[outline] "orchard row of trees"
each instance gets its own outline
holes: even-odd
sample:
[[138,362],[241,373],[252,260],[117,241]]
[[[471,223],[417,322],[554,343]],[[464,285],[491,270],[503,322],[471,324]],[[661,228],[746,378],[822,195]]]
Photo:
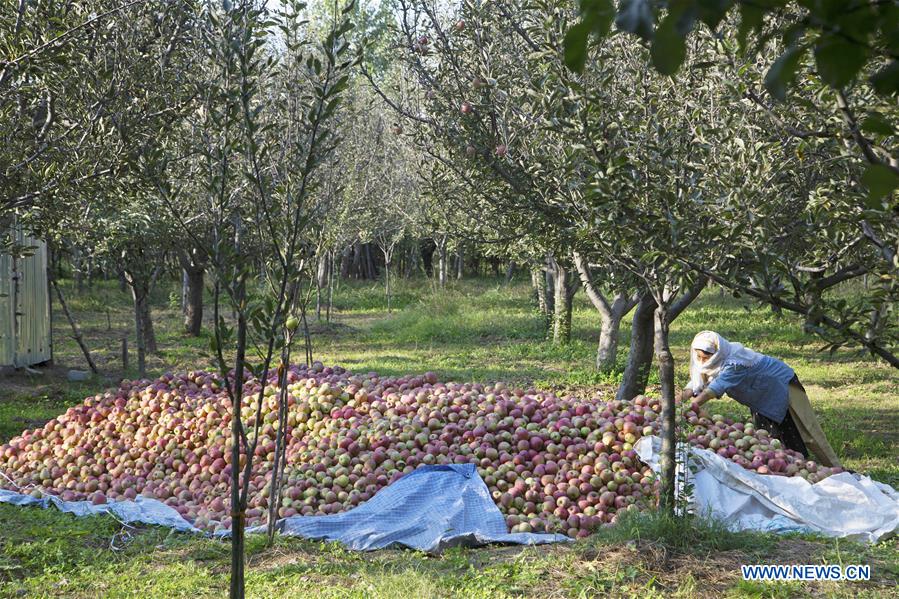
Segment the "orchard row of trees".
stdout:
[[[300,335],[312,305],[328,313],[330,289],[341,276],[382,277],[389,306],[393,278],[423,269],[443,284],[464,263],[514,264],[528,271],[552,340],[562,344],[570,338],[572,298],[582,288],[597,312],[597,369],[610,369],[617,362],[620,323],[630,317],[633,329],[619,397],[642,393],[655,355],[663,384],[664,502],[670,509],[673,489],[674,366],[668,346],[668,327],[710,282],[781,311],[795,312],[832,349],[851,345],[897,366],[899,271],[899,101],[899,8],[894,0],[817,3],[786,1],[527,0],[391,0],[371,3],[238,0],[5,0],[0,25],[0,229],[14,221],[38,233],[80,273],[89,268],[121,275],[134,300],[139,368],[154,345],[148,299],[157,280],[176,271],[184,277],[189,332],[199,333],[204,285],[211,290],[212,345],[234,407],[242,400],[245,375],[282,376]],[[232,410],[232,464],[233,555],[232,596],[243,589],[242,523],[257,431]]]
[[[46,2],[8,1],[0,12],[0,190],[0,225],[19,224],[44,237],[57,255],[68,250],[77,262],[113,266],[123,277],[134,299],[139,369],[153,340],[148,300],[151,289],[174,257],[185,273],[196,313],[207,274],[212,294],[213,331],[211,345],[230,400],[230,440],[232,537],[231,597],[243,597],[243,529],[261,419],[263,393],[245,398],[245,377],[279,378],[279,431],[286,429],[286,374],[318,264],[351,244],[346,240],[389,246],[402,235],[392,222],[363,217],[361,204],[348,201],[348,190],[375,183],[369,198],[404,206],[413,200],[414,170],[385,169],[385,157],[399,165],[409,153],[396,150],[395,138],[387,135],[383,110],[372,109],[356,79],[355,36],[387,15],[342,2],[306,4],[290,0],[273,7],[250,0],[107,0]],[[274,497],[283,475],[284,438],[278,434],[271,480]],[[357,135],[356,146],[344,141]]]
[[[214,289],[217,272],[211,251],[225,221],[234,223],[234,215],[216,214],[225,200],[248,221],[228,241],[239,242],[255,272],[264,274],[276,236],[290,238],[253,195],[253,178],[271,175],[270,185],[279,185],[288,171],[307,167],[294,268],[302,276],[297,291],[298,310],[329,318],[333,284],[342,278],[383,279],[390,308],[392,276],[432,275],[439,287],[467,272],[498,271],[501,256],[467,243],[463,232],[449,230],[442,215],[423,198],[421,153],[401,134],[402,126],[357,70],[347,69],[341,84],[341,109],[330,105],[323,151],[309,164],[293,162],[289,146],[309,131],[290,127],[302,118],[311,78],[319,77],[320,58],[308,49],[345,5],[287,6],[281,11],[258,9],[256,28],[269,30],[253,64],[219,65],[209,58],[214,15],[240,9],[213,10],[203,2],[48,3],[21,3],[0,18],[9,59],[2,63],[3,171],[2,230],[7,231],[12,219],[37,232],[50,243],[54,279],[69,271],[79,291],[94,279],[118,277],[133,297],[139,373],[145,375],[145,353],[158,351],[148,298],[162,279],[181,278],[186,333],[199,336],[204,323],[204,289]],[[347,44],[366,38],[383,49],[367,58],[366,69],[384,80],[398,79],[387,41],[393,12],[386,6],[352,7],[347,14],[360,26],[342,34]],[[219,103],[227,100],[231,111],[253,98],[264,105],[253,118],[252,144],[224,174],[210,171],[215,160],[224,161],[219,131],[241,115],[217,113]],[[237,88],[211,96],[230,71],[253,67],[261,72],[258,88]],[[227,175],[238,179],[216,205],[209,189],[225,183],[216,179]],[[266,164],[251,163],[257,139],[267,142]],[[267,292],[261,285],[250,284],[249,294],[260,297]],[[345,50],[355,64],[358,44]]]
[[[899,186],[899,102],[897,5],[893,2],[855,2],[824,5],[786,2],[674,2],[590,0],[577,3],[464,0],[451,8],[436,0],[398,0],[396,43],[407,80],[415,83],[415,94],[365,73],[379,94],[410,126],[409,136],[430,158],[430,192],[458,214],[479,214],[458,221],[534,268],[533,279],[542,306],[553,307],[553,337],[564,339],[570,332],[571,295],[582,285],[596,309],[601,331],[597,365],[614,364],[620,322],[633,308],[631,346],[619,397],[631,397],[644,389],[654,353],[658,359],[663,397],[663,451],[669,455],[664,480],[673,482],[674,377],[667,336],[670,325],[710,281],[779,310],[801,314],[809,332],[821,337],[831,351],[846,345],[861,348],[898,368],[899,208],[894,190]],[[661,498],[671,506],[673,485],[667,484]]]

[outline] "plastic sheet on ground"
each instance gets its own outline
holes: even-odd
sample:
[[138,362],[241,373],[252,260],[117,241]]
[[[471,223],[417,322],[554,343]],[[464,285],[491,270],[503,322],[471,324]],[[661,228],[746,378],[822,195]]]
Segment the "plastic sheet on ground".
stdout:
[[35,506],[44,508],[55,507],[61,511],[79,516],[110,514],[125,524],[139,523],[164,526],[181,531],[200,532],[180,515],[176,510],[157,500],[139,496],[133,501],[124,501],[95,505],[88,501],[63,501],[59,497],[49,494],[39,498],[11,491],[0,489],[0,503],[7,503],[24,506]]
[[[277,523],[278,530],[284,535],[339,542],[354,550],[371,550],[392,547],[405,547],[431,552],[438,552],[452,546],[475,546],[493,543],[518,544],[540,544],[569,541],[568,537],[556,534],[508,533],[505,518],[495,504],[486,485],[472,464],[422,466],[380,491],[366,503],[344,513],[321,516],[296,516],[283,519]],[[186,531],[200,532],[184,519],[172,508],[156,500],[138,497],[136,501],[124,501],[95,506],[85,501],[65,502],[54,496],[39,499],[18,493],[0,490],[0,502],[47,507],[53,506],[79,516],[109,512],[125,523],[156,524]],[[249,533],[265,531],[265,526],[247,529]]]
[[556,534],[508,533],[505,518],[495,504],[486,485],[479,476],[473,464],[423,466],[383,489],[367,502],[347,512],[325,516],[289,517],[278,522],[281,534],[341,542],[351,549],[368,550],[400,546],[432,552],[455,546],[474,546],[492,543],[537,544],[568,541],[568,537]]
[[[832,475],[813,485],[803,478],[757,474],[707,449],[689,447],[691,473],[688,479],[693,485],[691,501],[694,513],[705,514],[722,521],[732,530],[754,530],[774,532],[810,532],[872,543],[899,530],[899,493],[888,485],[874,481],[866,476],[844,472]],[[634,446],[642,461],[658,472],[661,443],[659,436],[643,437]],[[678,489],[683,481],[683,467],[678,471]],[[679,444],[679,455],[686,449]]]

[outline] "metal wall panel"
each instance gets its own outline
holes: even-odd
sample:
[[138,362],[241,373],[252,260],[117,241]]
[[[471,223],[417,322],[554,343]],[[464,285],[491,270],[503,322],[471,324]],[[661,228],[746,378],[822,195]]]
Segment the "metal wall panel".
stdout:
[[8,366],[14,363],[16,343],[13,326],[14,322],[14,313],[12,293],[12,281],[11,277],[12,259],[10,255],[0,253],[0,366]]
[[47,248],[44,242],[26,235],[20,230],[16,230],[17,243],[28,246],[36,246],[31,256],[15,259],[8,255],[0,256],[0,321],[0,364],[21,367],[45,362],[51,359],[50,303],[47,276]]

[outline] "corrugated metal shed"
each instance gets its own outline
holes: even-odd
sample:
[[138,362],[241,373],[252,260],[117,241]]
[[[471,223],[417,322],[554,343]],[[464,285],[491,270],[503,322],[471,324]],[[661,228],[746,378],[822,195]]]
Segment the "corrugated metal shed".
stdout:
[[48,253],[46,243],[24,233],[19,227],[14,232],[15,243],[22,246],[35,246],[28,256],[16,258],[8,254],[0,254],[0,366],[24,367],[49,361],[52,357],[51,343],[50,306],[47,272]]

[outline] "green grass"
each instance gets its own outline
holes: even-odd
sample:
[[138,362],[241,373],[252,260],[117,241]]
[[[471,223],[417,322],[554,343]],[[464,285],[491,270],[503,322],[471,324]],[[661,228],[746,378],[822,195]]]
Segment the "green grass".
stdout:
[[[350,552],[336,545],[281,538],[269,549],[257,537],[249,540],[247,586],[250,597],[670,597],[819,597],[830,596],[899,597],[899,540],[887,540],[873,546],[813,537],[733,533],[713,522],[668,520],[649,514],[625,519],[620,526],[565,546],[452,550],[436,557],[409,551]],[[480,279],[455,282],[440,292],[426,281],[396,281],[392,313],[387,313],[382,285],[362,282],[342,282],[334,298],[335,314],[331,323],[312,322],[315,358],[357,371],[394,375],[432,370],[445,379],[464,381],[508,381],[516,385],[560,389],[581,394],[611,393],[623,367],[629,332],[624,326],[618,372],[599,374],[592,367],[598,331],[597,315],[581,293],[575,300],[572,343],[559,347],[547,342],[526,284]],[[227,593],[228,545],[156,528],[128,529],[109,517],[77,518],[50,510],[0,505],[0,596],[51,597],[221,597]],[[804,382],[829,438],[847,466],[899,487],[899,379],[890,367],[848,351],[829,356],[816,351],[819,343],[803,333],[800,321],[709,291],[674,323],[671,339],[680,383],[685,382],[688,344],[696,330],[714,329],[753,348],[786,359]],[[0,380],[0,442],[41,423],[124,377],[135,377],[130,301],[114,281],[99,282],[80,295],[66,280],[63,286],[103,375],[76,385],[65,380],[67,368],[85,368],[62,314],[54,313],[55,367],[39,375],[16,374]],[[183,335],[178,307],[169,301],[177,282],[164,280],[153,294],[153,313],[160,352],[147,358],[151,376],[175,369],[212,368],[208,334],[195,339]],[[862,584],[763,584],[740,581],[740,563],[870,563],[876,580]],[[713,401],[712,410],[742,419],[749,414],[732,400]],[[122,372],[119,355],[122,335],[129,337],[132,368]]]

